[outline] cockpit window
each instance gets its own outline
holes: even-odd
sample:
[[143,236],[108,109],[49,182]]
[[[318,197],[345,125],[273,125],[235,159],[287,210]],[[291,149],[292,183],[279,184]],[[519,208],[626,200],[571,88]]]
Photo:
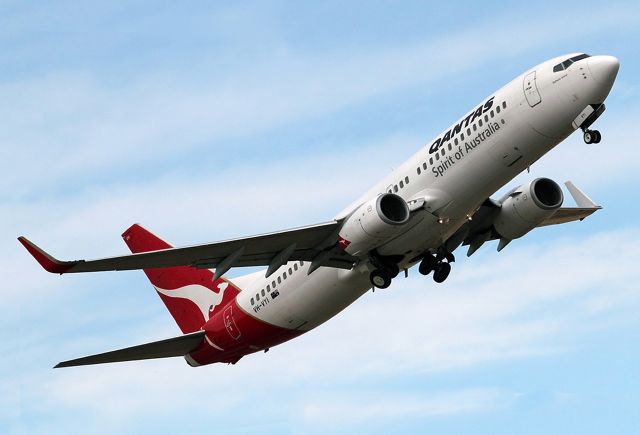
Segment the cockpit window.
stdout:
[[590,55],[586,54],[581,54],[576,56],[575,56],[566,60],[561,63],[554,66],[553,68],[553,72],[557,72],[562,71],[566,69],[573,63],[586,58],[590,57]]

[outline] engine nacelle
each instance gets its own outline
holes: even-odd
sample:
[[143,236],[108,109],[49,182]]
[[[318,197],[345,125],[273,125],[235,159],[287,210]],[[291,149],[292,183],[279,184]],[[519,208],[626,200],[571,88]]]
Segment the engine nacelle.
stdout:
[[549,178],[538,178],[513,190],[502,203],[501,209],[494,222],[495,229],[503,239],[511,240],[521,237],[530,231],[547,218],[551,216],[563,203],[563,193],[558,184]]
[[409,221],[410,213],[407,203],[402,197],[391,193],[385,193],[363,204],[348,217],[339,232],[340,244],[345,251],[353,256],[363,255],[387,241],[401,232],[403,225]]

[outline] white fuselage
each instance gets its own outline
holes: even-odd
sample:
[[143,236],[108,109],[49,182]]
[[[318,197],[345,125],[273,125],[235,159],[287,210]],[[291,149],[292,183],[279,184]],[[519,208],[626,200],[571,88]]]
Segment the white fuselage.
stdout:
[[[380,255],[404,255],[401,268],[410,268],[420,254],[438,248],[466,222],[486,199],[570,135],[575,129],[571,122],[589,105],[603,103],[612,85],[601,82],[599,75],[602,65],[608,62],[609,56],[594,56],[575,63],[565,70],[554,72],[552,67],[572,55],[567,55],[549,60],[527,71],[482,101],[455,123],[444,131],[336,216],[342,218],[348,215],[358,206],[384,192],[395,193],[407,201],[424,197],[427,210],[414,217],[403,233],[378,248]],[[364,259],[351,270],[322,267],[308,276],[309,263],[288,263],[267,279],[263,273],[255,274],[254,280],[243,280],[243,290],[237,297],[237,303],[246,312],[264,322],[289,329],[310,330],[334,316],[371,288],[369,273],[373,267]],[[270,294],[275,288],[279,294],[272,300]]]

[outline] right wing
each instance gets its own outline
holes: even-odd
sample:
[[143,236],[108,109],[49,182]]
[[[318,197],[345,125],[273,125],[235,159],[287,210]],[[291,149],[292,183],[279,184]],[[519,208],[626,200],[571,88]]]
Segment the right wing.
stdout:
[[571,181],[567,181],[565,184],[570,193],[574,199],[578,207],[572,208],[560,208],[551,216],[538,225],[539,227],[551,225],[561,224],[573,221],[580,220],[581,221],[592,214],[596,211],[601,209],[602,207],[596,204],[585,194],[574,185]]
[[[129,270],[178,266],[190,266],[198,268],[216,268],[216,279],[232,267],[257,266],[268,266],[267,277],[288,261],[312,261],[309,273],[321,266],[350,269],[357,259],[344,252],[337,246],[338,234],[342,221],[332,221],[326,223],[248,237],[192,246],[171,248],[162,250],[90,260],[61,261],[50,255],[24,237],[17,238],[44,269],[52,273],[73,273],[103,271]],[[122,237],[127,235],[126,230]]]
[[[500,208],[500,203],[488,198],[482,205],[473,216],[473,220],[466,225],[468,226],[460,231],[464,234],[464,239],[461,245],[468,246],[467,256],[471,255],[475,252],[486,242],[492,240],[498,240],[502,237],[495,230],[493,226],[494,219]],[[581,221],[603,207],[596,204],[585,194],[574,185],[571,181],[567,181],[565,184],[571,195],[576,203],[577,207],[560,207],[549,217],[536,226],[536,228],[540,227],[567,223],[574,221]]]

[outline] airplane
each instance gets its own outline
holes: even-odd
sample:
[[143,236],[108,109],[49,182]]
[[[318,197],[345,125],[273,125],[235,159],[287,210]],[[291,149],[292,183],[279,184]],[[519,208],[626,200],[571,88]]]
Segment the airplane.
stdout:
[[[182,332],[182,336],[61,362],[54,367],[62,367],[182,356],[191,367],[217,363],[235,364],[245,355],[267,350],[313,329],[335,316],[369,290],[388,288],[395,277],[417,265],[420,275],[431,275],[436,283],[443,283],[450,274],[456,248],[466,246],[469,257],[488,241],[498,240],[498,252],[535,228],[583,220],[601,208],[571,182],[565,183],[577,207],[563,207],[563,189],[550,178],[536,178],[513,189],[498,200],[490,197],[579,128],[586,144],[601,142],[601,132],[589,129],[602,113],[619,69],[619,61],[614,56],[573,53],[551,59],[529,69],[479,103],[401,165],[329,221],[315,225],[187,247],[174,247],[136,223],[121,235],[133,254],[90,260],[59,261],[24,237],[17,238],[46,271],[59,274],[142,269]],[[265,270],[234,278],[224,276],[231,268],[263,266]]]

